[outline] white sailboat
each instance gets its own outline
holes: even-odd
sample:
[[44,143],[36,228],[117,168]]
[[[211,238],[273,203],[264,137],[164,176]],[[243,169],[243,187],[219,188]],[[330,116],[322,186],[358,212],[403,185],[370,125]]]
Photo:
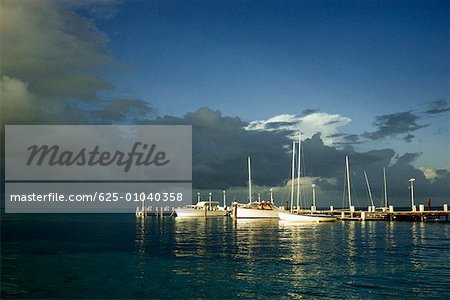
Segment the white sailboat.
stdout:
[[296,211],[294,212],[293,204],[294,200],[294,193],[295,155],[295,141],[293,141],[292,169],[291,188],[291,211],[289,212],[280,211],[278,214],[279,219],[284,221],[295,222],[333,222],[337,220],[334,216],[322,214],[312,213],[304,214],[300,213],[300,178],[301,156],[301,134],[300,132],[299,137],[298,165],[297,174],[297,202]]
[[233,217],[239,219],[257,219],[278,218],[278,212],[282,210],[275,206],[273,199],[272,190],[271,191],[271,197],[270,201],[262,201],[259,198],[258,201],[252,201],[252,195],[251,172],[251,161],[249,156],[248,158],[248,179],[249,193],[248,195],[249,199],[249,203],[245,204],[236,203],[238,202],[233,203]]

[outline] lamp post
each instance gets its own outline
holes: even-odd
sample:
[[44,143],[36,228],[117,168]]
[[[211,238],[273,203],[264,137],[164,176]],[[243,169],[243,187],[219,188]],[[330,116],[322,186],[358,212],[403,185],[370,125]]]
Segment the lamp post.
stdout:
[[226,206],[226,192],[227,191],[223,190],[223,200],[224,210]]
[[314,184],[310,185],[312,186],[312,190],[313,202],[312,211],[316,211],[316,185]]
[[197,203],[200,202],[200,192],[198,192],[197,195]]
[[416,209],[414,201],[414,186],[415,178],[411,178],[409,179],[411,194],[411,205],[412,211],[416,211]]

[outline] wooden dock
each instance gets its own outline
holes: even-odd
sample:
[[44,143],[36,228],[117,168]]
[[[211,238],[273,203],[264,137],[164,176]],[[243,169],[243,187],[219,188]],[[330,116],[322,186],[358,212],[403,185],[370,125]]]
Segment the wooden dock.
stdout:
[[439,210],[413,211],[391,211],[387,210],[383,211],[371,211],[371,212],[359,210],[352,211],[348,210],[325,210],[319,212],[326,214],[333,215],[339,220],[367,221],[371,220],[374,221],[417,221],[421,222],[430,221],[436,221],[449,222],[450,211]]

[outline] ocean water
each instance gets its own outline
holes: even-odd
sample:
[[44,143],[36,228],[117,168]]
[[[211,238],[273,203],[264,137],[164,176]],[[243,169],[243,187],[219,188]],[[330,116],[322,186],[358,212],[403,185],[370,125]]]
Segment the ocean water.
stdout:
[[118,299],[231,299],[242,298],[301,299],[335,298],[348,299],[433,299],[449,299],[450,269],[450,223],[377,222],[344,222],[291,225],[274,220],[233,220],[228,218],[184,220],[167,217],[138,220],[132,215],[121,214],[39,215],[3,215],[1,221],[1,299],[28,299]]

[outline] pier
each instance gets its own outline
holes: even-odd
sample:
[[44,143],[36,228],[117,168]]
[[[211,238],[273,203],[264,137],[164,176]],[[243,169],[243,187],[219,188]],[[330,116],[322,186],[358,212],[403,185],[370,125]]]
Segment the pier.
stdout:
[[334,209],[318,211],[306,210],[302,210],[301,213],[309,213],[316,212],[335,216],[338,220],[365,221],[414,221],[418,222],[433,221],[449,222],[450,211],[447,209],[447,205],[444,205],[444,210],[425,210],[421,206],[419,210],[395,211],[392,205],[389,209],[375,210],[369,209],[369,211],[349,209],[344,210],[342,209]]

